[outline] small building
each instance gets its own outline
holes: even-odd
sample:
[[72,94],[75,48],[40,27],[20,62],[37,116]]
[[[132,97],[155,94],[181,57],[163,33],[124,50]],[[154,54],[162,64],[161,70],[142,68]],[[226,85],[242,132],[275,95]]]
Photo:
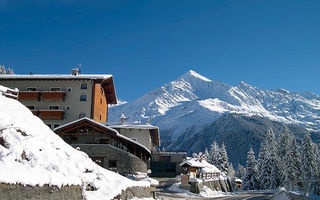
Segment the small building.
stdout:
[[75,148],[78,148],[88,154],[89,157],[103,167],[120,173],[121,174],[133,174],[139,172],[146,173],[151,153],[148,148],[129,138],[118,133],[118,131],[104,124],[89,118],[85,117],[55,128],[54,132],[56,133],[64,140]]
[[106,123],[106,125],[118,131],[120,134],[125,136],[135,141],[136,141],[144,146],[149,149],[149,151],[153,152],[157,146],[160,146],[160,142],[159,127],[148,124],[126,122],[126,118],[124,114],[122,114],[121,117],[121,122],[119,123]]
[[152,152],[151,157],[150,167],[151,169],[151,176],[156,177],[174,177],[181,174],[182,172],[182,168],[180,167],[180,163],[187,157],[187,153],[185,152],[165,152],[159,151],[157,152]]
[[231,184],[228,177],[217,168],[213,165],[207,162],[205,156],[201,154],[196,154],[191,158],[186,158],[180,165],[183,169],[184,173],[181,175],[181,188],[189,190],[194,193],[198,193],[202,190],[204,186],[208,187],[213,190],[218,191],[228,192],[232,190]]
[[108,105],[117,103],[115,90],[113,76],[109,74],[81,74],[79,69],[73,69],[71,74],[28,74],[24,75],[10,74],[0,74],[0,85],[7,87],[19,89],[18,100],[32,111],[32,113],[42,119],[46,125],[53,129],[64,124],[68,123],[83,117],[87,117],[100,122],[107,122],[108,116]]

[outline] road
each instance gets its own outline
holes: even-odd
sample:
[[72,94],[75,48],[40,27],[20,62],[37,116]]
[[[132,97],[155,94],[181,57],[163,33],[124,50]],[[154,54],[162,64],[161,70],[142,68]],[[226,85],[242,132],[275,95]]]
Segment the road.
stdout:
[[216,199],[223,200],[266,200],[271,199],[273,194],[271,193],[261,193],[245,192],[233,193],[229,196],[221,197],[210,198],[186,196],[182,196],[181,194],[170,191],[168,189],[171,185],[179,181],[179,180],[175,178],[171,178],[165,179],[167,178],[160,178],[162,179],[157,179],[159,182],[159,186],[157,187],[156,196],[158,200],[198,200],[202,199],[207,200],[213,199],[218,200]]

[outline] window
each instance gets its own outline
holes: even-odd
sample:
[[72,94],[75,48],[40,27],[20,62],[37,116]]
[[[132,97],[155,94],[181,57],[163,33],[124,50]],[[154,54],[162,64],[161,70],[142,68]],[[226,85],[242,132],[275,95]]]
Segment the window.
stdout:
[[50,88],[50,91],[61,91],[61,88],[59,87],[54,87]]
[[52,129],[52,124],[45,124],[51,129]]
[[71,106],[69,105],[67,105],[66,108],[67,110],[71,110]]
[[53,124],[53,129],[54,129],[60,126],[60,124]]
[[87,99],[87,95],[81,95],[80,97],[80,101],[86,101]]
[[28,91],[37,91],[37,88],[33,87],[29,87],[25,90]]
[[109,160],[109,168],[116,168],[117,166],[117,161],[115,160]]
[[97,143],[102,144],[109,144],[110,143],[109,138],[99,138],[99,142]]
[[86,117],[86,114],[84,113],[80,113],[79,115],[79,119],[82,118]]
[[60,108],[60,106],[56,105],[49,105],[49,109],[52,110],[59,110]]
[[69,86],[67,89],[68,92],[71,92],[72,90],[71,86],[70,88]]
[[86,90],[87,88],[87,84],[83,84],[85,83],[81,84],[81,88],[82,90]]
[[26,107],[31,110],[35,110],[37,108],[33,105],[27,105]]

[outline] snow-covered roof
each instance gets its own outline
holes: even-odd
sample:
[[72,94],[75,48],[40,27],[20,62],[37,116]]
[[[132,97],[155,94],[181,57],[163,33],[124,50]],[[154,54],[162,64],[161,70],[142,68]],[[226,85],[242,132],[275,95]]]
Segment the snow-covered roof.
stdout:
[[[59,187],[67,185],[73,185],[84,186],[83,193],[85,199],[112,199],[128,187],[137,186],[150,186],[150,182],[146,181],[132,181],[116,173],[112,172],[97,165],[85,153],[75,149],[63,141],[59,136],[54,133],[43,123],[41,119],[33,115],[32,112],[18,101],[0,95],[0,137],[2,141],[0,145],[0,183],[28,185],[33,186],[54,185]],[[90,192],[85,190],[87,183],[96,189]]]
[[159,129],[159,127],[148,124],[142,124],[134,123],[130,123],[126,122],[125,124],[117,123],[106,123],[106,125],[111,127],[114,128],[124,128],[141,129]]
[[180,165],[180,166],[184,166],[187,165],[191,167],[200,168],[201,168],[202,172],[213,173],[221,173],[221,171],[213,165],[209,163],[204,159],[194,158],[187,158],[187,159],[183,161]]
[[121,138],[131,143],[133,143],[139,146],[144,149],[149,153],[151,154],[150,150],[146,147],[143,145],[123,135],[122,135],[116,130],[111,127],[108,126],[102,123],[96,121],[87,117],[84,117],[68,123],[58,127],[55,130],[54,128],[54,132],[55,132],[66,127],[81,121],[86,121],[86,120],[91,122],[95,124],[111,131],[115,133],[117,137]]
[[17,74],[14,74],[10,75],[0,75],[0,79],[105,79],[110,78],[113,76],[109,74],[80,74],[76,75],[68,74],[39,74],[25,75]]

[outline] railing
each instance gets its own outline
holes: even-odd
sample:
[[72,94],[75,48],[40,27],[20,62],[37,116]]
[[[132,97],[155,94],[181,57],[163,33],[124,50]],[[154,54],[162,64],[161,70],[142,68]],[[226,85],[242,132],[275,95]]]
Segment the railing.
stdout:
[[63,91],[20,91],[18,97],[19,100],[35,100],[40,101],[41,98],[44,101],[64,101],[66,93]]
[[42,100],[45,101],[64,101],[64,100],[66,93],[63,91],[43,91],[41,92]]
[[54,120],[63,120],[64,112],[63,110],[39,110],[39,116],[41,119],[45,119],[45,120],[49,119]]
[[18,94],[18,100],[35,100],[39,101],[40,99],[40,92],[38,91],[20,91]]

